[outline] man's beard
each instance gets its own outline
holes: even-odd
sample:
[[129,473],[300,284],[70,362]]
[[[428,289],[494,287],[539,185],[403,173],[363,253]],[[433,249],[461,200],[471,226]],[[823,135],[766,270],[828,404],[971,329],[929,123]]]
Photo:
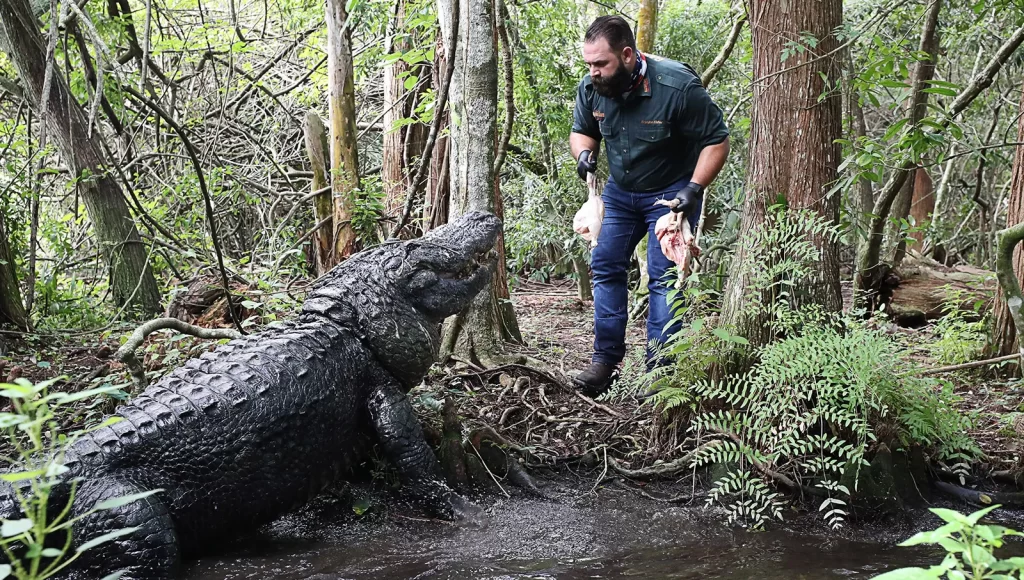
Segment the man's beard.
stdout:
[[591,79],[596,92],[601,95],[607,97],[617,97],[628,91],[631,75],[620,56],[616,71],[609,77],[593,78]]

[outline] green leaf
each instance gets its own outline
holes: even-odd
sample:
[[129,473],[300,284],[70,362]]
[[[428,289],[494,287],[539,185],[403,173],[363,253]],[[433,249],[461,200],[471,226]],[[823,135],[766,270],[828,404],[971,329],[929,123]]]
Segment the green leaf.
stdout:
[[16,520],[3,520],[0,526],[0,536],[7,538],[20,535],[31,529],[34,526],[32,520],[27,518]]
[[365,498],[361,498],[353,503],[352,507],[354,512],[357,516],[361,516],[368,511],[372,506],[369,500]]
[[107,533],[92,539],[78,547],[76,551],[80,553],[122,536],[125,536],[133,533],[139,529],[139,527],[131,527]]
[[1005,571],[1024,570],[1024,557],[1011,557],[992,563],[990,567],[993,571]]
[[991,552],[983,547],[981,546],[975,545],[971,547],[970,553],[972,561],[979,564],[987,565],[993,562],[994,558]]
[[41,551],[40,555],[47,558],[55,558],[60,556],[64,553],[62,551],[56,548],[46,548]]
[[241,303],[242,307],[251,310],[257,309],[263,305],[261,303],[250,300],[243,300]]
[[962,552],[966,551],[967,547],[965,544],[957,540],[950,538],[943,538],[938,540],[938,544],[942,546],[947,552]]
[[109,499],[96,503],[93,509],[100,510],[108,510],[123,506],[164,491],[162,489],[156,489],[148,491],[132,494]]
[[966,517],[967,522],[971,525],[977,524],[981,519],[983,517],[997,508],[1002,507],[998,504],[996,504],[974,512]]
[[967,525],[973,525],[973,522],[968,517],[963,515],[956,511],[942,508],[931,508],[930,511],[948,523],[957,523]]
[[34,478],[41,476],[45,473],[46,470],[40,469],[39,470],[16,472],[12,473],[0,474],[0,479],[12,483]]
[[54,405],[62,405],[93,397],[104,395],[119,389],[111,385],[107,386],[89,389],[73,393],[68,393],[58,392],[48,395],[44,400],[52,401]]

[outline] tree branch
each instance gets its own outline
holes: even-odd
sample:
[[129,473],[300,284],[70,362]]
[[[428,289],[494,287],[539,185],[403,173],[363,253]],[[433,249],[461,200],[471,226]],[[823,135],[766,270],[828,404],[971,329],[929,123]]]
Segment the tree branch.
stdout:
[[733,51],[744,26],[748,18],[744,8],[741,8],[742,11],[739,17],[733,24],[728,38],[718,54],[701,77],[701,83],[706,89],[723,67]]
[[500,179],[500,172],[505,160],[512,131],[515,114],[514,91],[514,74],[512,60],[512,53],[507,28],[508,12],[503,0],[494,0],[496,19],[496,27],[501,43],[502,61],[504,73],[505,89],[505,117],[501,135],[498,141],[498,147],[494,163],[495,180]]
[[122,90],[141,102],[162,118],[178,135],[184,145],[196,172],[199,186],[203,196],[207,220],[227,302],[227,308],[232,321],[239,332],[245,334],[233,305],[227,272],[225,268],[215,221],[211,195],[210,195],[196,150],[184,131],[173,118],[156,103],[129,86],[121,85]]
[[997,243],[996,276],[1006,298],[1006,303],[1014,324],[1021,356],[1024,360],[1024,315],[1020,312],[1024,301],[1021,287],[1013,266],[1013,252],[1017,245],[1024,237],[1024,222],[999,231],[996,235]]
[[145,340],[148,335],[155,331],[165,329],[171,329],[184,334],[204,339],[240,338],[242,334],[232,329],[208,329],[195,326],[175,318],[158,318],[145,323],[137,327],[116,353],[116,358],[127,366],[132,377],[137,393],[145,389],[148,383],[142,363],[137,356],[135,351]]

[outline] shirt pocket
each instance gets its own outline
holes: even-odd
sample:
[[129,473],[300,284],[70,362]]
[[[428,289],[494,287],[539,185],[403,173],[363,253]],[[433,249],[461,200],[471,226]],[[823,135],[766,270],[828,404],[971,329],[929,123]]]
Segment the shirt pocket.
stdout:
[[671,137],[671,132],[670,127],[666,124],[659,125],[641,125],[636,131],[636,138],[634,142],[632,153],[632,158],[638,163],[649,161],[658,156],[665,156],[669,151],[669,141]]
[[668,140],[671,136],[671,132],[670,127],[666,124],[660,124],[658,125],[645,125],[637,130],[637,139],[645,143],[656,144]]

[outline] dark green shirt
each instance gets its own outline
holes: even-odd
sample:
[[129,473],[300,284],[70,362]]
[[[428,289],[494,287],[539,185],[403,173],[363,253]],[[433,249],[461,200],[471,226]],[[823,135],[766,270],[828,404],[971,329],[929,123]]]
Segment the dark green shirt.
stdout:
[[729,134],[720,109],[712,100],[701,84],[700,79],[688,65],[653,55],[647,55],[647,71],[642,85],[623,97],[611,98],[600,95],[594,90],[589,73],[578,86],[572,131],[604,141],[612,179],[622,188],[630,191],[645,192],[663,189],[675,182],[692,176],[702,148],[725,141]]

